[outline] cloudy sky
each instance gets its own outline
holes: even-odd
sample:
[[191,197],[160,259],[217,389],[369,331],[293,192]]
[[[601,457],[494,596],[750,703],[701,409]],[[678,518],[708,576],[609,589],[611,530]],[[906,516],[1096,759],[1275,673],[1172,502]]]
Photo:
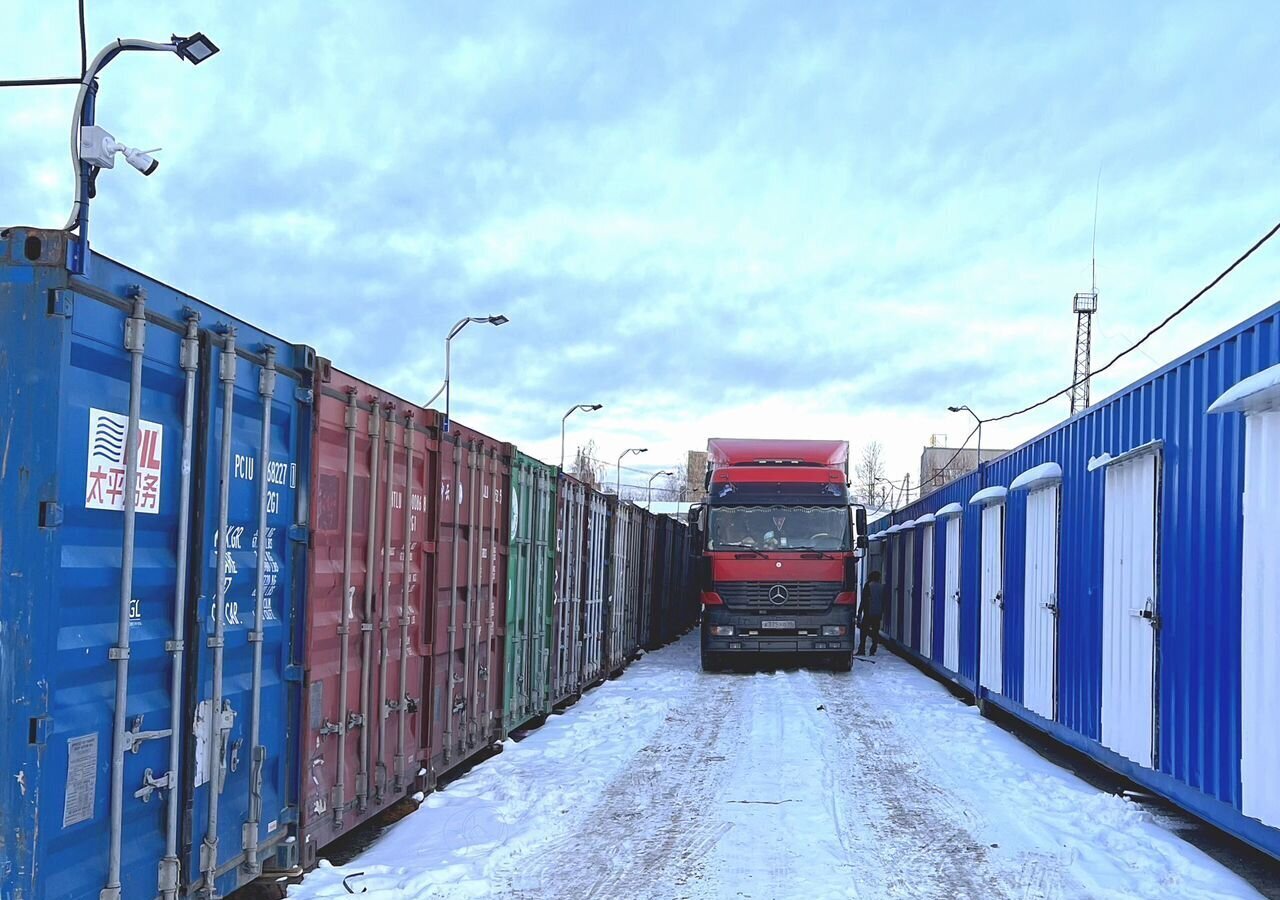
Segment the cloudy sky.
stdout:
[[[100,177],[91,233],[95,248],[295,342],[311,344],[343,370],[423,401],[442,379],[444,333],[459,316],[504,312],[509,326],[472,326],[454,342],[455,417],[555,462],[561,413],[574,402],[603,402],[603,411],[570,419],[570,447],[591,437],[610,461],[625,447],[650,446],[641,468],[674,465],[711,435],[833,437],[884,443],[892,476],[918,471],[920,448],[936,432],[958,444],[970,425],[945,407],[965,403],[988,415],[1022,406],[1070,382],[1074,334],[1071,294],[1088,288],[1095,187],[1101,172],[1095,360],[1109,359],[1227,265],[1279,218],[1280,93],[1275,90],[1280,43],[1270,4],[710,3],[152,3],[88,1],[90,55],[109,39],[206,31],[223,51],[198,69],[166,55],[122,56],[104,75],[98,120],[127,145],[162,148],[160,170],[145,180],[122,163]],[[61,226],[73,189],[67,144],[72,89],[0,90],[0,223]],[[1279,299],[1280,239],[1094,386],[1097,399]],[[0,36],[0,78],[76,74],[80,58],[73,0],[19,0]],[[984,446],[1013,446],[1066,416],[1067,401],[986,430]]]

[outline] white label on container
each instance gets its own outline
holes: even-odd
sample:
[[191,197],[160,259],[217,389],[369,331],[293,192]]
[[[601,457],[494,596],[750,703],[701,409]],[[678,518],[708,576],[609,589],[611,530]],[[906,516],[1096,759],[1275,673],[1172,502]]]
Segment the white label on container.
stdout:
[[195,771],[192,786],[197,788],[208,782],[209,754],[209,746],[211,727],[211,714],[212,706],[210,700],[202,700],[196,707],[193,724],[193,733],[196,740],[196,747],[194,756],[195,764]]
[[98,734],[93,733],[77,737],[68,738],[68,764],[62,828],[66,828],[77,823],[92,819],[96,794]]
[[[127,502],[125,457],[128,420],[126,416],[90,407],[88,423],[88,452],[86,474],[85,505],[88,509],[124,510]],[[136,510],[141,513],[158,514],[161,488],[163,437],[163,425],[139,419],[137,454],[137,472],[135,484]]]

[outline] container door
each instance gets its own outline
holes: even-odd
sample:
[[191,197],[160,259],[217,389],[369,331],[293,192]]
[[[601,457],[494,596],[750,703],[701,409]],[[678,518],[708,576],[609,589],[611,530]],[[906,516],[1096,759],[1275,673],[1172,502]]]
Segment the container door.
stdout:
[[920,615],[920,652],[926,657],[932,657],[932,631],[934,584],[934,525],[928,523],[922,530],[921,600]]
[[1280,526],[1280,410],[1251,414],[1246,419],[1242,624],[1242,749],[1241,756],[1242,812],[1271,826],[1280,826],[1280,726],[1275,713],[1275,701],[1280,695],[1280,654],[1276,653],[1275,638],[1280,632],[1280,560],[1276,553],[1276,535]]
[[1031,491],[1027,499],[1025,584],[1024,597],[1024,706],[1051,721],[1055,716],[1055,694],[1056,668],[1058,515],[1059,487],[1055,485]]
[[998,693],[1002,692],[1003,578],[1003,561],[1004,503],[986,505],[982,510],[982,524],[981,616],[980,681],[982,686]]
[[902,610],[900,634],[900,639],[904,645],[910,647],[912,643],[914,595],[915,579],[914,553],[915,535],[914,531],[909,531],[903,534],[903,573]]
[[507,606],[504,657],[504,733],[520,725],[531,716],[531,691],[533,686],[528,667],[533,656],[531,612],[534,564],[533,553],[533,530],[530,526],[534,513],[534,498],[535,474],[526,460],[522,458],[513,463],[511,478]]
[[959,641],[961,549],[961,516],[955,516],[947,519],[945,557],[944,636],[943,665],[952,672],[959,672]]
[[1101,741],[1105,746],[1146,768],[1153,764],[1155,634],[1156,614],[1155,570],[1158,455],[1149,452],[1109,467],[1105,473],[1102,696],[1101,705]]

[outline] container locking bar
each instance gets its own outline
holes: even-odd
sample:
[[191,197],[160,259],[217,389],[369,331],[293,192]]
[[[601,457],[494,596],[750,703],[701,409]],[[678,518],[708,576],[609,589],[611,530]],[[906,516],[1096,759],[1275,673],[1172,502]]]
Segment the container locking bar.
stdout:
[[348,682],[350,663],[349,623],[352,617],[353,586],[352,582],[356,432],[358,421],[358,405],[356,388],[349,388],[345,418],[346,442],[346,470],[342,589],[339,626],[337,630],[340,642],[339,686],[340,706],[339,722],[335,724],[325,723],[320,734],[339,734],[336,781],[331,790],[330,802],[335,826],[340,827],[345,813],[346,729],[349,729]]

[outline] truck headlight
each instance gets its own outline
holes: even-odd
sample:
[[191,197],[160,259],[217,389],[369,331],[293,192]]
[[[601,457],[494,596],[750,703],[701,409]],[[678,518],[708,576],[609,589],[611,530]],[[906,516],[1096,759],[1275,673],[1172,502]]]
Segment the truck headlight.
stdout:
[[725,637],[730,637],[734,635],[734,626],[711,626],[711,632],[712,636]]
[[843,636],[847,634],[847,626],[830,625],[824,625],[822,628],[822,636]]

